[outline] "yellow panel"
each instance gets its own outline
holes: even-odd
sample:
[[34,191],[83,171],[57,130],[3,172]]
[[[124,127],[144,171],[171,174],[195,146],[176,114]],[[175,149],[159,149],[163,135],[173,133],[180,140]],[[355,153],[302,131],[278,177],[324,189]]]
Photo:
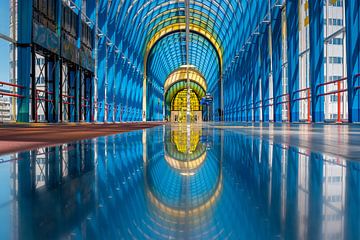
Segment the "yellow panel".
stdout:
[[[169,88],[171,86],[177,82],[182,81],[187,79],[186,67],[181,67],[169,75],[169,76],[165,82],[164,86],[164,90],[166,93]],[[194,82],[195,82],[204,89],[205,92],[207,89],[207,85],[205,79],[201,74],[201,73],[196,70],[193,68],[189,68],[189,79]]]
[[308,26],[309,24],[309,16],[306,16],[304,20],[304,27]]
[[309,3],[307,0],[304,5],[304,8],[305,12],[308,11],[309,7]]
[[[185,89],[177,93],[177,94],[172,103],[172,111],[182,111],[187,110],[187,89]],[[190,101],[191,111],[199,111],[200,109],[200,104],[196,94],[192,90],[190,93]]]

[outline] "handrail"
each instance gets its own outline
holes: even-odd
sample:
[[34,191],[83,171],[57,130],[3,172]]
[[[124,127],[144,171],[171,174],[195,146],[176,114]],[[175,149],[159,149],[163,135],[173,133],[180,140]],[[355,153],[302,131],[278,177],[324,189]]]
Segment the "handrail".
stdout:
[[306,88],[297,90],[293,92],[293,96],[294,95],[298,93],[303,92],[310,90],[310,87],[308,87]]
[[0,91],[0,95],[4,96],[15,97],[21,98],[25,98],[25,96],[17,94],[9,93]]
[[18,88],[25,89],[25,87],[20,85],[6,82],[0,81],[0,85],[2,85],[14,87]]
[[[355,90],[359,90],[360,89],[360,85],[356,87],[355,86]],[[355,78],[360,77],[360,73],[359,73],[355,75]]]
[[53,92],[45,90],[36,89],[36,92],[46,93],[51,95],[55,94]]
[[317,85],[317,88],[328,85],[333,84],[347,80],[347,77],[346,77],[339,79],[335,80],[322,83]]
[[[8,92],[0,91],[0,95],[4,96],[13,97],[21,98],[25,98],[25,96],[19,94]],[[18,88],[25,89],[25,87],[23,86],[11,83],[0,81],[0,85],[4,85],[6,86]]]
[[72,96],[63,94],[60,96],[73,99],[76,97],[74,96]]
[[348,89],[346,88],[342,88],[341,85],[342,82],[348,79],[348,77],[344,77],[339,79],[331,81],[330,81],[323,83],[317,85],[316,88],[323,87],[332,84],[337,84],[337,90],[324,93],[317,94],[316,96],[319,97],[338,94],[337,95],[337,118],[336,122],[338,123],[342,123],[343,121],[341,118],[341,100],[340,102],[341,97],[341,93],[348,91]]

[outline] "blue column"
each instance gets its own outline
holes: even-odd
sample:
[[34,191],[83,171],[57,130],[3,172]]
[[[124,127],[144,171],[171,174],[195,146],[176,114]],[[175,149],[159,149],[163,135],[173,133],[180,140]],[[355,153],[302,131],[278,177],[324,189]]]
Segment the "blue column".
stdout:
[[312,114],[312,122],[324,122],[324,96],[318,96],[324,92],[323,87],[317,87],[324,82],[324,24],[323,5],[323,1],[313,0],[309,0],[310,36],[310,78],[311,92]]
[[266,25],[263,31],[260,42],[261,68],[261,76],[262,104],[262,118],[263,122],[268,122],[269,120],[269,80],[270,66],[269,45],[269,36],[268,32],[269,30],[267,25]]
[[282,104],[277,103],[282,102],[282,98],[278,96],[282,95],[282,50],[281,15],[281,9],[278,7],[273,7],[271,14],[272,20],[271,18],[272,38],[272,58],[273,80],[273,92],[274,102],[273,100],[274,106],[274,122],[282,122]]
[[360,72],[360,18],[360,2],[356,0],[345,0],[346,22],[346,48],[347,66],[348,88],[348,104],[349,122],[360,122],[360,89],[355,88],[360,86],[360,75],[358,75]]
[[80,121],[81,103],[81,98],[80,100],[81,94],[81,71],[79,67],[76,67],[75,76],[75,107],[74,120],[75,122],[79,122]]
[[68,72],[69,80],[69,91],[68,95],[72,97],[70,98],[69,99],[70,104],[69,107],[70,117],[69,120],[71,122],[76,122],[76,101],[76,85],[77,71],[74,69],[69,68],[69,74]]
[[235,86],[237,91],[235,92],[234,97],[236,102],[235,107],[236,116],[235,119],[237,121],[241,121],[241,102],[242,90],[243,90],[241,82],[241,64],[241,60],[238,60],[237,67],[234,78],[236,82],[236,84]]
[[260,89],[261,80],[260,73],[261,69],[260,62],[260,56],[259,51],[260,53],[260,45],[259,47],[260,42],[258,38],[255,43],[255,45],[253,57],[255,62],[254,63],[254,77],[253,96],[254,116],[254,121],[259,123],[260,119],[260,102],[261,98]]
[[107,22],[108,0],[100,0],[98,8],[98,26],[104,35],[100,35],[98,42],[98,69],[97,67],[98,84],[97,88],[98,92],[98,97],[97,101],[98,103],[97,108],[98,106],[97,121],[100,122],[105,122],[105,103],[106,105],[105,96],[105,88],[107,73],[107,52],[108,50],[107,45],[107,41],[104,34],[107,34]]
[[27,1],[18,1],[18,10],[17,19],[18,23],[17,30],[18,41],[17,50],[17,68],[18,84],[25,88],[18,88],[18,94],[24,96],[23,98],[18,98],[17,101],[18,109],[17,122],[29,122],[30,118],[30,110],[29,106],[30,92],[30,84],[31,62],[31,47],[30,45],[32,41],[32,19],[33,1],[29,0]]
[[115,117],[115,121],[120,122],[121,112],[121,90],[122,74],[123,70],[122,72],[123,61],[120,55],[117,55],[116,58],[116,62],[115,66],[116,70],[115,83],[114,81],[115,89],[115,103],[114,103],[117,108],[116,114]]
[[288,91],[290,98],[290,122],[299,122],[299,101],[294,101],[294,99],[299,98],[299,93],[295,93],[299,88],[300,79],[299,78],[299,24],[298,22],[299,18],[298,14],[299,10],[298,6],[299,6],[298,0],[288,0],[286,6],[287,35],[287,42],[288,50],[287,48],[288,68]]
[[84,104],[89,106],[85,108],[85,120],[86,122],[90,122],[91,120],[91,115],[93,103],[92,97],[93,77],[90,75],[86,75],[88,76],[85,76],[85,94],[84,98],[89,100],[86,102]]
[[[253,51],[251,50],[249,53],[249,57],[250,61],[247,63],[249,64],[248,66],[250,70],[248,74],[248,78],[247,80],[248,84],[247,93],[247,122],[252,122],[253,120],[253,105],[254,107],[253,98],[253,87],[255,79],[254,78],[254,64]],[[253,48],[254,44],[253,44],[251,49],[254,49]]]
[[113,122],[115,121],[114,114],[115,107],[114,98],[114,88],[115,68],[115,54],[114,49],[112,46],[110,49],[109,47],[108,58],[108,65],[107,84],[107,94],[106,99],[107,97],[107,103],[109,104],[107,121],[109,122]]
[[97,121],[102,122],[106,121],[105,120],[105,87],[107,63],[106,64],[107,52],[107,47],[105,38],[101,38],[99,41],[98,52],[98,82],[97,86],[98,94],[98,100],[97,98],[98,106]]
[[242,70],[240,78],[241,80],[242,95],[241,96],[241,121],[244,122],[246,121],[246,96],[247,90],[246,92],[247,75],[246,71],[247,67],[245,66],[246,58],[246,52],[243,56],[241,67]]
[[[75,82],[75,106],[74,119],[75,123],[80,121],[81,103],[82,103],[81,96],[81,71],[79,67],[77,65],[76,69]],[[81,12],[77,10],[76,9],[77,17],[77,40],[76,44],[78,51],[80,51],[81,45],[82,22]],[[82,9],[82,0],[76,0],[75,3],[79,8],[80,9]]]

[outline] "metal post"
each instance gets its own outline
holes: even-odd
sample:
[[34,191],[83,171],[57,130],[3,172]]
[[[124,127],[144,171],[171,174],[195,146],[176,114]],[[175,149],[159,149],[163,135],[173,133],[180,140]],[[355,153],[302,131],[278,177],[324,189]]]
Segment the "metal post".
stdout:
[[289,92],[288,121],[291,122],[297,122],[300,120],[299,111],[299,101],[293,101],[296,97],[294,93],[299,90],[299,85],[300,81],[299,76],[299,18],[298,14],[299,10],[299,5],[297,1],[287,1],[286,5],[287,39],[287,43],[288,47],[287,51],[288,59],[288,94]]
[[277,7],[273,7],[271,14],[271,30],[272,36],[271,34],[272,46],[272,58],[273,80],[273,98],[274,118],[274,122],[282,122],[282,114],[283,104],[279,104],[282,102],[282,98],[278,96],[282,95],[282,53],[281,20],[281,10]]
[[360,73],[360,55],[359,51],[360,33],[360,5],[358,1],[347,0],[345,1],[346,21],[346,56],[347,60],[348,94],[348,102],[349,122],[360,122],[360,90],[356,88],[360,85],[360,76],[356,75]]
[[312,103],[312,122],[322,122],[324,119],[324,96],[319,95],[324,92],[323,87],[317,87],[324,82],[324,24],[323,9],[324,1],[313,0],[309,0],[309,7],[310,29],[310,79]]
[[31,72],[31,105],[32,121],[35,122],[37,121],[37,104],[36,100],[37,96],[36,85],[36,58],[35,47],[32,47],[31,51],[32,51],[32,65]]
[[186,66],[187,84],[187,123],[190,124],[191,122],[191,109],[190,94],[191,89],[190,88],[189,69],[189,36],[190,32],[189,27],[189,0],[185,0],[185,5],[186,23]]
[[51,119],[49,109],[49,105],[52,104],[49,100],[52,100],[50,99],[49,98],[49,79],[48,74],[49,76],[48,67],[48,58],[46,55],[44,58],[45,63],[44,70],[44,74],[43,72],[45,79],[45,103],[44,101],[45,109],[45,118],[48,123],[50,119]]

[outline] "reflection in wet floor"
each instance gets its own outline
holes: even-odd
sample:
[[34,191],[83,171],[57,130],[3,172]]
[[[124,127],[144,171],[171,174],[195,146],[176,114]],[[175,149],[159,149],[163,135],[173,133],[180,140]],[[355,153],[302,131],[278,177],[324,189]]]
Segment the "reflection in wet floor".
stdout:
[[289,146],[274,143],[269,140],[253,137],[227,130],[196,126],[190,128],[185,125],[173,125],[78,142],[0,157],[0,218],[2,222],[0,233],[4,238],[49,239],[65,238],[76,239],[170,239],[267,239],[271,238],[302,239],[359,239],[360,205],[360,162],[352,162]]

